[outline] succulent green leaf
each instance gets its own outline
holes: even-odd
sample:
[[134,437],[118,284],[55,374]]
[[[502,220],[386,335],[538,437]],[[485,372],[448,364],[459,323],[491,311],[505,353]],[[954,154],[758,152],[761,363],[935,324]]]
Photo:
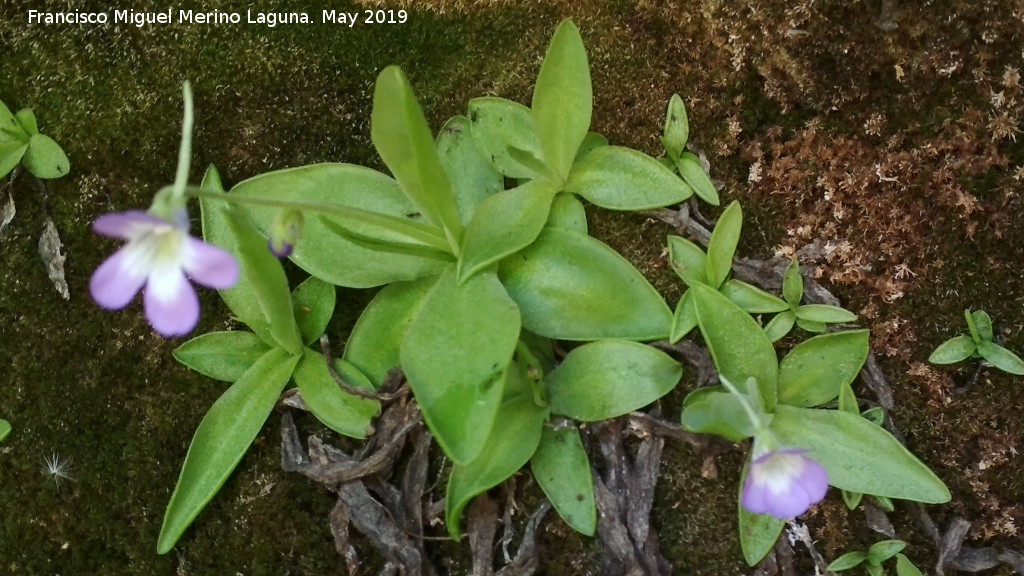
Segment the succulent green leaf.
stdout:
[[885,540],[874,543],[868,550],[867,555],[867,561],[872,564],[880,564],[902,551],[906,546],[906,542],[899,540]]
[[0,178],[4,177],[8,174],[18,165],[28,148],[28,144],[17,140],[10,140],[8,141],[0,140]]
[[579,421],[588,422],[610,419],[644,407],[669,392],[679,381],[682,375],[682,366],[663,352],[647,345],[625,340],[599,340],[572,349],[556,369],[545,376],[544,383],[548,393],[552,413],[569,417]]
[[9,422],[5,420],[0,419],[0,441],[3,441],[11,432],[12,428]]
[[687,115],[684,102],[678,94],[673,94],[668,104],[662,140],[666,152],[670,158],[678,158],[685,148],[688,138],[689,128]]
[[535,479],[562,519],[576,531],[588,536],[595,535],[597,518],[591,467],[577,428],[573,426],[552,427],[544,426],[539,444],[531,460],[531,469]]
[[410,324],[418,314],[425,299],[437,283],[439,277],[433,276],[410,282],[398,282],[390,284],[378,292],[359,317],[346,343],[343,359],[355,366],[372,381],[375,387],[379,387],[390,370],[400,365],[400,345]]
[[27,144],[31,135],[27,133],[7,106],[0,100],[0,145],[10,141],[17,141],[21,144]]
[[693,303],[688,290],[682,296],[677,304],[673,317],[672,325],[669,339],[672,344],[676,343],[692,331],[697,325],[697,319]]
[[578,150],[590,127],[593,102],[591,81],[586,52],[579,31],[571,21],[567,19],[560,23],[548,48],[535,85],[531,108],[533,122],[544,160],[563,181],[568,175]]
[[698,156],[688,151],[683,151],[679,156],[675,164],[682,178],[694,191],[701,199],[710,204],[716,206],[720,205],[720,199],[716,188],[708,175],[704,170],[701,164]]
[[844,571],[857,566],[867,560],[867,553],[860,551],[854,551],[842,555],[827,566],[827,570],[834,572]]
[[656,160],[636,150],[615,146],[604,146],[593,150],[573,166],[564,190],[576,194],[596,205],[613,210],[646,210],[677,204],[692,196],[693,190],[670,170]]
[[755,379],[765,404],[764,409],[770,413],[775,405],[777,395],[776,390],[778,378],[778,362],[774,348],[768,338],[752,317],[717,291],[705,285],[695,284],[690,289],[693,299],[700,329],[719,373],[731,382],[746,382],[749,377]]
[[969,309],[964,311],[965,318],[968,325],[969,331],[972,338],[976,343],[980,343],[982,341],[980,333],[974,321],[973,315],[971,313]]
[[950,339],[943,343],[929,356],[928,361],[933,364],[950,364],[959,362],[968,358],[977,351],[978,347],[973,338],[966,335],[961,335]]
[[840,390],[838,398],[838,410],[857,415],[860,414],[859,404],[851,385],[848,383],[840,387]]
[[488,160],[497,171],[509,178],[536,178],[541,175],[531,166],[523,165],[511,155],[510,151],[514,149],[529,153],[532,157],[539,158],[542,153],[534,128],[530,109],[523,105],[503,98],[482,97],[472,99],[469,104],[470,129],[473,139],[484,158]]
[[165,554],[172,548],[187,528],[219,490],[246,452],[272,410],[281,392],[287,383],[299,359],[278,348],[273,348],[262,357],[214,403],[197,428],[166,511],[157,544],[157,554]]
[[737,246],[742,225],[742,211],[738,201],[733,201],[725,210],[720,217],[713,230],[708,243],[707,258],[707,274],[710,286],[717,288],[723,284],[731,271],[734,254]]
[[992,342],[984,340],[978,344],[977,349],[980,355],[994,366],[1008,373],[1018,375],[1024,375],[1024,360],[1009,350]]
[[595,340],[609,338],[636,340],[654,340],[667,338],[671,327],[672,313],[660,295],[635,268],[608,246],[589,236],[557,228],[545,228],[531,246],[501,261],[501,278],[509,294],[521,310],[524,328],[545,337],[569,340]]
[[869,348],[869,330],[857,330],[825,334],[811,338],[797,345],[780,361],[779,368],[778,401],[792,406],[811,407],[823,405],[838,397],[843,386],[848,386],[857,376],[866,360]]
[[465,116],[455,116],[444,125],[438,135],[436,144],[443,169],[450,179],[456,207],[462,224],[467,224],[479,204],[492,195],[504,189],[504,178],[482,154],[475,142],[472,133],[470,120]]
[[407,78],[397,66],[389,66],[380,73],[375,87],[373,109],[371,115],[371,139],[378,152],[410,200],[430,223],[445,229],[454,245],[460,240],[462,229],[449,180],[442,166],[428,125]]
[[771,551],[785,526],[785,521],[769,515],[751,513],[744,508],[739,503],[743,485],[748,472],[749,464],[749,459],[744,465],[739,484],[740,493],[737,498],[739,533],[741,548],[744,558],[748,565],[752,567],[757,564]]
[[992,341],[993,337],[993,331],[992,322],[990,317],[984,310],[980,310],[971,312],[971,317],[978,332],[978,336],[981,341]]
[[[372,226],[359,217],[365,213],[406,220],[410,227],[426,228],[424,224],[414,217],[417,211],[405,196],[396,180],[374,170],[349,164],[318,164],[266,173],[241,182],[232,189],[231,193],[284,202],[332,205],[344,209],[351,209],[348,217],[336,214],[306,218],[304,234],[295,247],[290,259],[302,269],[333,284],[356,288],[368,288],[396,281],[411,280],[440,273],[447,263],[434,258],[409,255],[375,249],[332,231],[328,222],[368,237],[377,237],[383,241],[407,238],[383,224]],[[269,230],[280,208],[246,205],[244,209],[265,236]]]
[[752,314],[779,313],[790,309],[787,302],[767,292],[737,279],[729,279],[720,288],[720,292],[746,312]]
[[783,274],[783,297],[794,308],[800,305],[803,295],[803,279],[800,273],[798,260],[793,258]]
[[[342,391],[331,375],[324,357],[319,353],[307,348],[293,373],[293,377],[306,405],[322,424],[343,435],[359,439],[366,438],[372,431],[371,421],[379,412],[379,402],[355,396]],[[373,384],[353,366],[338,359],[334,365],[346,383],[353,386],[373,391]]]
[[818,334],[826,332],[827,328],[825,323],[813,321],[802,318],[797,313],[796,321],[796,325],[805,331]]
[[524,248],[533,242],[541,232],[547,221],[555,191],[553,186],[543,181],[531,181],[514,189],[500,192],[489,197],[480,204],[466,229],[462,251],[458,264],[458,279],[460,283],[481,270],[485,269],[503,258]]
[[561,228],[566,230],[584,235],[588,233],[588,227],[585,209],[582,203],[575,195],[567,193],[559,193],[555,197],[550,210],[547,225],[551,227]]
[[845,490],[841,490],[841,495],[848,510],[855,510],[859,505],[863,498],[863,494],[858,492],[853,492]]
[[941,480],[884,429],[857,415],[833,410],[798,408],[779,403],[776,407],[770,428],[784,445],[810,450],[808,455],[827,470],[830,484],[838,488],[862,493],[929,503],[942,503],[950,501],[950,493]]
[[575,160],[577,162],[595,149],[609,145],[607,138],[600,134],[595,132],[588,132],[578,150]]
[[477,495],[503,482],[528,462],[536,451],[541,440],[543,425],[549,410],[536,404],[523,367],[514,363],[509,367],[505,393],[498,410],[500,429],[496,429],[489,434],[483,448],[473,460],[464,464],[456,463],[452,468],[446,495],[446,522],[452,539],[459,540],[459,520],[465,506]]
[[797,317],[793,311],[787,310],[776,315],[764,328],[764,332],[771,342],[776,342],[788,334],[794,325]]
[[37,177],[43,179],[53,179],[68,175],[70,168],[69,161],[65,153],[55,141],[48,136],[38,133],[31,136],[28,147],[22,158],[22,163],[27,171]]
[[37,122],[32,110],[28,108],[24,108],[16,113],[15,117],[21,127],[30,137],[39,134]]
[[739,442],[754,435],[756,431],[754,423],[750,419],[739,399],[721,386],[698,388],[689,394],[684,401],[681,417],[681,424],[688,432],[717,435],[732,442]]
[[921,571],[904,555],[901,553],[896,555],[896,570],[897,576],[923,576]]
[[797,319],[817,323],[846,323],[856,321],[857,316],[851,312],[842,308],[828,305],[812,304],[798,306],[795,311]]
[[214,379],[231,382],[235,382],[251,368],[253,364],[269,351],[270,347],[253,333],[245,331],[223,331],[209,333],[193,338],[181,345],[172,352],[175,359],[192,369]]
[[668,235],[669,262],[674,272],[687,284],[697,283],[708,284],[708,275],[707,256],[701,248],[689,240],[678,236]]
[[334,286],[318,278],[311,276],[292,291],[292,297],[293,311],[301,338],[305,345],[310,345],[317,341],[324,332],[334,311],[336,300],[336,294]]
[[520,331],[520,313],[493,272],[480,272],[460,284],[456,282],[455,265],[450,265],[423,303],[419,313],[408,327],[400,347],[401,364],[428,426],[447,455],[457,464],[467,464],[479,455],[494,423],[508,367],[517,344]]

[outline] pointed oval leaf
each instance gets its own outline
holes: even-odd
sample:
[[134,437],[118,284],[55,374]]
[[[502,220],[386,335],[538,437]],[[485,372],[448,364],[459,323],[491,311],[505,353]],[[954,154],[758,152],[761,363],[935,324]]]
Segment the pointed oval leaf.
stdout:
[[505,374],[518,340],[520,329],[520,312],[493,272],[481,272],[458,285],[453,264],[440,278],[409,327],[400,346],[401,364],[428,426],[447,455],[456,463],[465,464],[476,458],[489,435],[501,398]]
[[609,145],[607,138],[600,134],[595,132],[588,132],[578,150],[575,160],[577,162],[595,149]]
[[730,279],[720,288],[720,292],[746,312],[753,314],[777,313],[789,310],[789,306],[787,302],[767,292],[737,279]]
[[554,198],[548,218],[547,225],[551,227],[555,227],[582,234],[588,234],[588,227],[586,214],[584,206],[575,195],[567,193],[559,193]]
[[312,276],[292,291],[293,311],[300,334],[305,345],[310,345],[317,341],[324,332],[333,314],[336,301],[336,294],[334,286],[318,278]]
[[510,151],[514,149],[526,152],[535,157],[541,157],[541,149],[534,128],[530,109],[523,105],[503,98],[482,97],[472,99],[469,104],[469,115],[472,137],[484,158],[488,160],[498,172],[510,178],[535,178],[540,175],[531,167],[523,164],[511,156]]
[[40,179],[53,179],[68,175],[70,168],[69,161],[65,153],[59,145],[50,137],[42,134],[34,134],[29,141],[29,145],[22,158],[22,163],[29,172]]
[[670,158],[678,158],[685,149],[685,144],[687,143],[689,130],[688,121],[685,105],[681,97],[677,94],[673,94],[668,104],[662,142],[665,147],[666,152]]
[[681,424],[688,432],[717,435],[732,442],[739,442],[754,435],[756,429],[739,400],[722,386],[699,388],[690,393],[684,401],[681,417]]
[[524,248],[533,242],[545,226],[555,192],[553,186],[543,181],[532,181],[514,189],[494,194],[481,203],[466,229],[462,251],[458,264],[458,274],[460,283],[475,273]]
[[767,411],[771,412],[775,404],[778,373],[778,362],[775,351],[769,339],[751,316],[738,307],[717,291],[705,285],[695,284],[690,289],[693,298],[699,326],[719,373],[731,382],[746,382],[749,377],[756,380]]
[[560,516],[571,528],[587,536],[593,536],[596,531],[597,516],[591,467],[577,427],[572,425],[557,427],[544,426],[539,444],[530,462],[533,476]]
[[991,318],[986,312],[982,310],[971,312],[971,316],[978,332],[978,336],[981,341],[991,341],[993,338],[993,330]]
[[501,402],[498,413],[501,429],[495,429],[487,438],[484,447],[476,458],[465,464],[455,464],[450,475],[446,495],[446,521],[449,533],[457,542],[460,538],[459,519],[464,508],[475,496],[503,482],[527,463],[534,454],[540,442],[543,424],[548,415],[548,410],[536,404],[524,371],[520,365],[514,364],[509,367],[505,395]]
[[868,558],[867,553],[860,551],[854,551],[842,555],[827,566],[827,571],[837,572],[846,570],[855,567],[863,562]]
[[606,338],[637,340],[655,340],[668,337],[672,320],[672,313],[660,295],[635,268],[610,248],[599,241],[588,236],[557,228],[545,228],[532,245],[502,261],[500,271],[502,282],[521,310],[524,328],[548,338],[571,340],[596,340]]
[[24,108],[16,113],[15,117],[21,127],[30,137],[39,134],[39,132],[36,119],[32,110],[28,108]]
[[596,205],[613,210],[644,210],[664,207],[681,202],[692,196],[693,190],[670,170],[656,160],[636,150],[615,146],[605,146],[593,150],[573,166],[564,190],[576,194]]
[[8,174],[18,165],[28,148],[28,144],[22,142],[18,140],[4,141],[0,140],[0,178],[4,177]]
[[851,312],[843,308],[835,306],[815,304],[799,305],[795,311],[797,319],[817,323],[847,323],[857,321],[857,316]]
[[404,73],[396,66],[389,66],[380,73],[375,86],[373,108],[371,115],[371,139],[378,152],[410,200],[429,222],[446,230],[455,241],[459,239],[462,229],[449,180],[442,166],[427,122]]
[[776,342],[790,332],[796,321],[796,315],[790,309],[776,315],[764,328],[765,334],[772,343]]
[[959,362],[968,358],[977,351],[977,345],[971,337],[966,335],[961,335],[950,339],[943,343],[929,356],[928,361],[933,364],[950,364]]
[[897,576],[923,576],[921,571],[904,555],[901,553],[896,555],[897,562],[896,563],[896,570]]
[[400,365],[400,346],[408,327],[417,315],[424,301],[439,279],[437,276],[424,278],[413,282],[398,282],[390,284],[379,291],[358,318],[346,343],[343,359],[356,367],[372,381],[375,387],[379,387],[390,370]]
[[906,546],[906,542],[899,540],[885,540],[874,543],[869,549],[867,553],[867,561],[872,564],[880,564],[902,551]]
[[588,422],[610,419],[639,409],[655,401],[675,387],[682,375],[682,366],[663,352],[647,345],[623,340],[601,340],[573,348],[556,369],[545,376],[544,383],[548,393],[552,413],[569,417],[579,421]]
[[713,230],[708,243],[707,260],[709,285],[715,288],[722,286],[731,271],[734,254],[737,246],[742,224],[742,210],[737,200],[733,201],[723,212]]
[[187,528],[222,486],[244,455],[269,416],[281,392],[287,383],[299,358],[291,355],[279,348],[273,348],[262,357],[213,404],[198,427],[189,448],[177,483],[166,510],[157,545],[157,554],[165,554],[172,548]]
[[492,195],[504,189],[504,178],[485,158],[476,144],[472,135],[470,119],[465,116],[455,116],[444,125],[438,135],[436,144],[441,164],[450,179],[457,211],[463,226],[469,222],[478,205]]
[[707,256],[703,250],[690,240],[678,236],[668,235],[669,262],[674,272],[687,284],[696,283],[708,284],[707,270]]
[[1024,375],[1024,360],[1012,352],[1005,348],[989,341],[983,341],[978,344],[977,349],[980,355],[997,368],[1011,374],[1020,375]]
[[950,493],[940,479],[891,435],[882,428],[857,415],[833,410],[801,408],[778,404],[770,428],[785,445],[809,450],[809,456],[825,468],[831,485],[841,489],[869,494],[929,503],[942,503],[950,501]]
[[208,333],[189,340],[171,352],[176,360],[194,370],[212,378],[223,381],[234,382],[240,378],[263,356],[270,350],[269,346],[253,333],[245,331],[225,331]]
[[679,156],[675,164],[682,178],[694,191],[701,199],[710,204],[716,206],[720,205],[720,199],[716,188],[709,176],[704,170],[701,164],[698,156],[688,151],[683,151]]
[[14,115],[4,103],[0,100],[0,144],[12,141],[17,141],[21,144],[27,144],[31,136],[22,127]]
[[[340,205],[389,216],[406,218],[416,213],[416,209],[404,195],[401,188],[395,180],[374,170],[349,164],[318,164],[266,173],[236,184],[231,193],[281,201]],[[336,285],[357,288],[367,288],[398,281],[439,274],[446,264],[433,258],[400,254],[372,249],[333,232],[324,221],[350,228],[359,224],[351,219],[321,215],[313,218],[306,218],[304,234],[295,247],[290,259],[307,272]],[[280,209],[276,208],[247,205],[244,209],[265,236]]]
[[778,401],[792,406],[811,407],[823,405],[838,397],[842,387],[850,384],[857,376],[866,360],[869,348],[869,330],[855,330],[821,335],[809,339],[795,346],[779,363]]
[[803,294],[803,279],[800,273],[798,260],[793,258],[783,274],[783,297],[794,308],[800,305]]
[[697,325],[697,317],[688,291],[683,294],[678,303],[674,313],[670,336],[670,341],[673,345],[691,332]]
[[568,175],[578,150],[590,127],[593,102],[591,81],[586,52],[578,29],[569,19],[561,21],[549,45],[537,79],[531,106],[532,118],[544,160],[555,172],[563,181]]
[[[313,414],[325,425],[340,434],[354,438],[366,438],[372,431],[371,420],[379,413],[379,402],[355,396],[342,391],[331,375],[324,357],[319,353],[307,348],[294,371],[293,377],[304,402]],[[371,382],[352,365],[341,361],[336,361],[336,367],[347,384],[370,390],[374,389]]]
[[964,314],[971,336],[976,343],[981,343],[981,336],[977,327],[974,321],[974,317],[969,309],[965,309]]

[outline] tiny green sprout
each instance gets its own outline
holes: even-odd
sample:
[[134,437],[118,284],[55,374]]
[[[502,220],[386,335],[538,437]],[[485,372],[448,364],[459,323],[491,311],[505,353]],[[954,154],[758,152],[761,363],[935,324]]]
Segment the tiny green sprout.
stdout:
[[922,576],[920,570],[904,555],[900,552],[905,548],[906,542],[899,540],[885,540],[873,544],[867,552],[855,551],[844,554],[831,563],[826,570],[833,572],[841,572],[863,564],[866,573],[870,576],[881,576],[884,572],[882,563],[894,557],[896,558],[896,576]]
[[689,134],[689,128],[686,110],[681,97],[674,93],[670,100],[667,111],[664,132],[660,139],[666,154],[664,162],[670,169],[677,170],[683,181],[693,189],[697,196],[709,203],[716,206],[720,204],[720,199],[716,188],[702,166],[699,157],[695,154],[685,149]]
[[70,168],[68,159],[65,153],[53,139],[39,132],[35,116],[31,109],[25,108],[14,114],[0,100],[0,179],[11,173],[19,163],[32,175],[41,179],[54,179],[68,174]]
[[12,428],[9,422],[5,420],[0,419],[0,442],[10,433]]
[[783,296],[788,309],[779,313],[764,328],[771,341],[776,342],[789,333],[794,324],[808,332],[817,333],[826,332],[827,324],[852,322],[857,319],[856,315],[842,308],[836,306],[816,304],[800,304],[803,296],[803,279],[799,271],[799,261],[794,257],[784,273],[782,287]]
[[933,364],[953,364],[969,358],[982,358],[993,366],[1008,373],[1016,375],[1024,375],[1024,360],[1009,350],[993,342],[993,331],[991,319],[987,313],[982,310],[972,312],[968,309],[964,311],[970,334],[953,337],[940,345],[930,356],[928,360]]

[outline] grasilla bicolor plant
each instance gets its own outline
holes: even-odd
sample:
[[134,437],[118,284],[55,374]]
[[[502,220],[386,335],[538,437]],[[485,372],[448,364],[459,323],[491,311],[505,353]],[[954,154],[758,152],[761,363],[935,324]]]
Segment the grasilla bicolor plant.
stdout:
[[901,552],[906,546],[906,542],[899,540],[886,540],[874,543],[867,551],[855,551],[844,554],[828,565],[827,570],[834,572],[842,572],[862,565],[866,574],[870,576],[882,576],[884,572],[882,563],[895,556],[896,562],[896,576],[922,576],[921,571]]
[[991,365],[1005,372],[1016,375],[1024,375],[1024,360],[1009,350],[993,341],[994,333],[991,319],[987,313],[982,310],[971,312],[968,308],[964,313],[970,335],[962,335],[954,337],[941,344],[930,356],[928,360],[934,364],[951,364],[960,362],[969,358],[982,359]]

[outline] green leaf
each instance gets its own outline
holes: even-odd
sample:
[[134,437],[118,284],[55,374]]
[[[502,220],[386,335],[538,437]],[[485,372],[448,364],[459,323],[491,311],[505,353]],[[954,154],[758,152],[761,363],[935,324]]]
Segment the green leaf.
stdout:
[[856,415],[860,415],[860,411],[858,401],[849,382],[841,386],[838,398],[838,410]]
[[692,196],[693,190],[660,162],[636,150],[615,146],[605,146],[593,150],[573,166],[564,190],[576,194],[596,205],[613,210],[644,210],[663,207],[681,202]]
[[759,563],[772,549],[779,537],[786,522],[766,514],[755,514],[748,511],[739,503],[742,490],[749,467],[749,458],[743,468],[739,484],[739,493],[737,499],[739,534],[741,548],[744,558],[748,565],[752,567]]
[[841,494],[845,504],[850,511],[855,510],[859,505],[863,497],[863,494],[858,492],[853,492],[845,490],[841,490]]
[[[333,284],[356,288],[367,288],[398,281],[439,274],[446,264],[433,258],[405,255],[373,249],[333,232],[326,223],[330,223],[367,235],[377,233],[381,239],[396,238],[393,231],[366,225],[357,215],[362,212],[405,219],[411,224],[424,225],[410,216],[417,212],[394,179],[368,168],[346,164],[318,164],[266,173],[241,182],[231,190],[235,194],[294,203],[321,204],[353,209],[353,217],[343,217],[337,214],[306,218],[303,236],[295,247],[290,259],[307,272]],[[246,205],[244,209],[265,236],[280,208]]]
[[880,564],[902,551],[906,546],[906,542],[899,540],[886,540],[877,542],[870,547],[867,553],[867,561],[872,564]]
[[701,332],[720,374],[731,382],[745,382],[751,377],[756,380],[767,411],[772,411],[776,401],[776,389],[778,377],[778,363],[775,351],[767,336],[750,316],[720,293],[705,285],[697,284],[690,287]]
[[736,279],[729,279],[720,288],[720,292],[742,309],[751,314],[777,313],[789,310],[789,305],[784,300],[751,285]]
[[493,166],[500,173],[507,177],[520,179],[525,178],[533,179],[541,176],[530,166],[522,164],[510,154],[513,149],[523,151],[538,159],[541,155],[541,149],[535,132],[530,109],[523,105],[503,98],[484,97],[472,99],[469,104],[470,127],[473,139],[482,154]]
[[682,366],[663,352],[646,345],[624,340],[601,340],[573,348],[556,369],[545,376],[544,383],[549,395],[552,413],[567,416],[579,421],[588,422],[610,419],[639,409],[655,401],[675,387],[682,375]]
[[669,341],[674,344],[691,332],[697,325],[697,319],[693,303],[688,291],[683,293],[674,312]]
[[551,185],[543,181],[531,181],[517,188],[492,195],[481,203],[466,229],[461,256],[458,263],[458,282],[463,282],[472,275],[531,244],[545,226],[555,192]]
[[567,18],[560,23],[548,48],[537,79],[531,106],[532,118],[544,159],[561,180],[568,176],[578,149],[589,129],[593,104],[591,81],[586,52],[578,28]]
[[854,551],[842,555],[827,566],[827,570],[835,572],[846,570],[857,566],[864,562],[867,558],[867,554],[862,551]]
[[717,435],[732,442],[739,442],[754,435],[756,429],[739,400],[722,386],[700,387],[690,393],[684,401],[681,417],[681,424],[688,432]]
[[796,320],[796,316],[793,311],[787,310],[776,315],[764,328],[765,334],[772,343],[776,342],[790,332]]
[[0,145],[12,141],[16,141],[21,145],[27,144],[31,135],[27,133],[7,106],[0,100]]
[[343,359],[355,366],[373,382],[375,387],[379,387],[389,370],[400,365],[400,345],[409,325],[418,314],[425,299],[440,279],[435,276],[421,279],[414,282],[398,282],[390,284],[378,292],[359,317],[346,343]]
[[0,441],[3,441],[11,432],[12,428],[9,422],[5,420],[0,419]]
[[584,535],[591,536],[595,535],[597,522],[593,480],[590,463],[576,427],[568,425],[552,427],[544,426],[539,444],[531,460],[531,465],[533,476],[560,516],[570,527]]
[[595,149],[609,145],[607,138],[600,134],[595,132],[588,132],[578,150],[575,160],[577,162]]
[[682,178],[702,200],[717,207],[720,203],[720,199],[716,188],[710,178],[701,165],[698,156],[685,150],[676,160],[675,164]]
[[821,335],[809,339],[797,345],[780,361],[779,368],[778,401],[792,406],[811,407],[823,405],[838,397],[842,387],[850,384],[856,377],[866,360],[869,348],[869,330],[855,330]]
[[803,279],[800,273],[798,260],[793,258],[783,274],[783,298],[794,308],[799,307],[803,294]]
[[851,312],[842,308],[828,305],[809,304],[798,306],[795,311],[797,319],[817,323],[846,323],[856,321],[857,316]]
[[0,179],[9,174],[18,164],[21,160],[28,148],[28,144],[22,142],[17,140],[0,141]]
[[707,256],[701,248],[689,240],[678,236],[668,235],[669,262],[674,272],[688,285],[695,283],[708,284],[707,268]]
[[884,576],[884,569],[880,565],[867,562],[864,566],[865,572],[870,576]]
[[796,319],[796,325],[805,331],[818,334],[826,332],[827,328],[826,324],[819,322],[812,321],[800,318],[798,313]]
[[234,382],[240,378],[263,356],[270,350],[269,346],[253,333],[245,331],[225,331],[208,333],[191,339],[178,347],[172,353],[176,360],[194,370],[212,378],[223,381]]
[[613,250],[599,241],[588,236],[557,228],[546,228],[532,245],[502,261],[500,271],[503,284],[520,309],[524,328],[548,338],[571,340],[595,340],[609,338],[636,340],[656,340],[668,337],[672,320],[672,313],[660,295],[635,268]]
[[586,235],[588,231],[587,219],[585,209],[582,203],[575,195],[567,193],[558,193],[554,199],[548,217],[547,225]]
[[371,115],[371,139],[378,152],[410,200],[429,221],[447,231],[451,243],[458,245],[462,231],[450,183],[439,159],[429,127],[407,79],[397,66],[389,66],[380,73],[375,87],[373,109]]
[[213,404],[198,427],[191,443],[176,486],[166,510],[157,545],[157,554],[165,554],[172,548],[187,528],[222,486],[246,452],[272,410],[281,392],[287,383],[299,358],[275,347],[263,356]]
[[683,100],[678,94],[673,94],[668,104],[662,140],[663,145],[669,157],[677,159],[684,150],[688,137],[689,130],[687,114]]
[[737,245],[742,225],[742,211],[738,201],[733,201],[724,211],[712,231],[708,245],[707,256],[707,275],[709,280],[708,284],[715,288],[722,286],[731,271],[733,258]]
[[943,343],[929,356],[928,361],[933,364],[950,364],[959,362],[968,358],[977,351],[977,345],[971,337],[966,335],[961,335],[950,339]]
[[[321,354],[307,348],[293,373],[293,377],[305,403],[310,410],[323,424],[342,435],[362,439],[372,433],[371,421],[379,412],[380,407],[378,402],[349,394],[341,390],[329,372],[325,359]],[[347,384],[369,390],[373,390],[373,384],[353,366],[342,361],[335,361],[336,367]]]
[[896,554],[896,570],[897,576],[923,576],[920,570],[904,555],[900,553],[901,554]]
[[454,264],[446,271],[423,303],[419,313],[409,326],[400,348],[401,364],[428,426],[447,455],[458,464],[466,464],[477,457],[490,433],[501,398],[505,374],[518,340],[520,329],[520,313],[493,272],[483,272],[473,276],[461,284],[456,283]]
[[[222,200],[201,197],[200,202],[203,233],[205,240],[235,255],[240,267],[240,278],[232,289],[219,291],[222,298],[235,315],[269,345],[278,345],[294,355],[301,354],[302,343],[292,310],[290,292],[282,267],[267,248],[266,241],[244,215]],[[202,187],[217,192],[222,192],[219,176],[211,165],[204,178]]]
[[543,424],[548,415],[548,410],[536,404],[523,368],[514,362],[509,368],[505,392],[498,411],[499,428],[489,434],[479,455],[469,463],[453,465],[446,493],[446,521],[449,533],[457,542],[460,538],[459,529],[459,519],[463,510],[472,498],[504,481],[527,463],[536,451],[541,439]]
[[310,345],[317,341],[324,332],[334,311],[336,300],[335,286],[315,277],[310,277],[292,291],[292,299],[293,311],[301,338],[305,345]]
[[22,158],[22,163],[27,170],[36,177],[43,179],[53,179],[68,175],[70,168],[69,161],[65,153],[57,143],[51,137],[41,134],[35,134],[30,139],[28,148]]
[[15,117],[22,129],[31,137],[39,134],[37,122],[32,110],[28,108],[24,108],[16,113]]
[[456,207],[462,224],[468,223],[477,207],[487,198],[504,189],[503,177],[480,152],[471,133],[471,126],[469,118],[462,116],[455,116],[446,123],[439,133],[436,144],[441,164],[450,179]]
[[1024,360],[1009,350],[992,342],[984,340],[978,344],[978,351],[980,355],[997,368],[1011,374],[1020,375],[1024,375]]
[[859,416],[844,412],[829,410],[800,408],[779,404],[774,411],[774,418],[770,427],[785,445],[810,450],[809,457],[821,464],[827,471],[830,484],[838,488],[862,493],[929,503],[944,503],[950,500],[949,491],[939,478],[884,429]]
[[993,331],[992,322],[990,317],[984,310],[979,310],[971,313],[972,320],[978,332],[978,336],[981,341],[992,341],[993,337]]

